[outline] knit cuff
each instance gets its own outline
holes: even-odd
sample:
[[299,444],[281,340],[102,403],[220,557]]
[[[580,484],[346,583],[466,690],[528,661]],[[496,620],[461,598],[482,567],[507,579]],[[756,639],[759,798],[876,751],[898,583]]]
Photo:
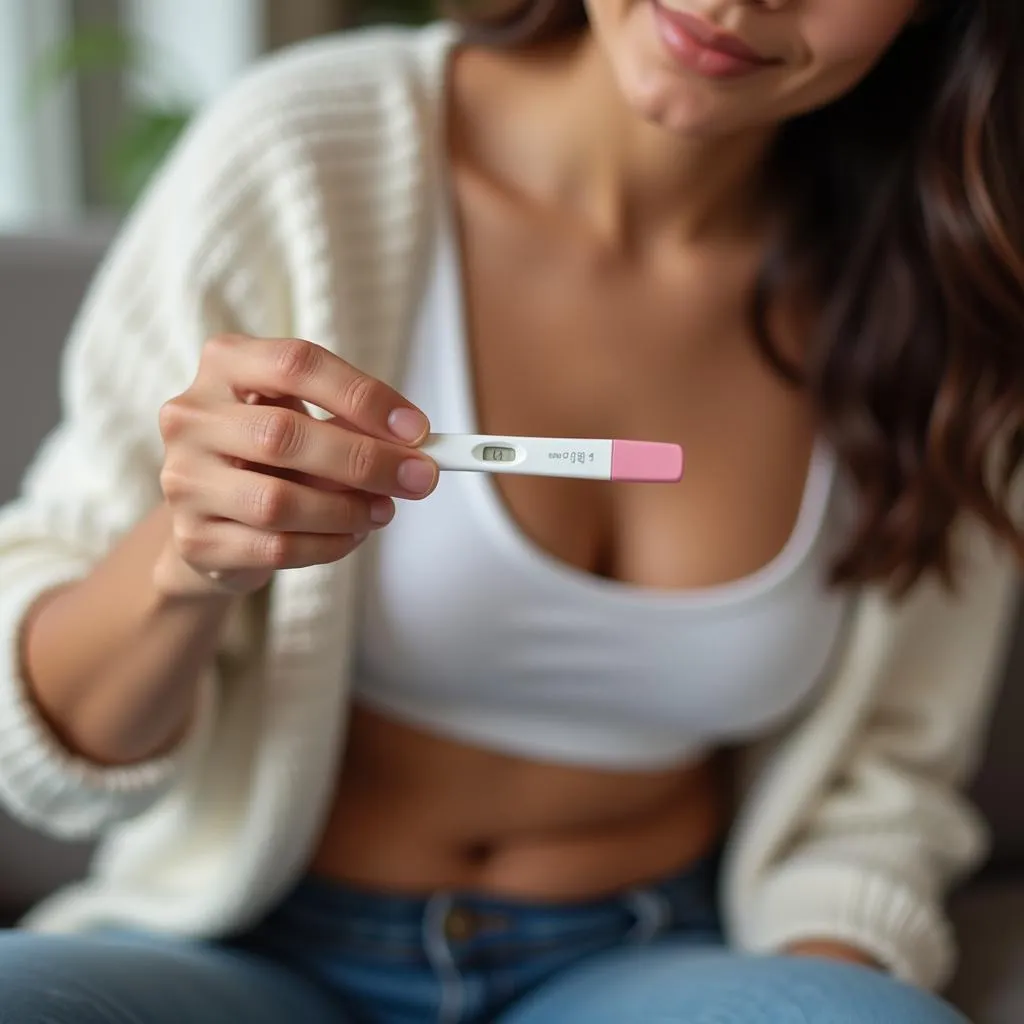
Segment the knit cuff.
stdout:
[[108,768],[90,763],[68,751],[53,733],[29,697],[21,666],[21,631],[32,605],[47,591],[81,578],[89,568],[75,559],[28,567],[21,565],[0,586],[0,801],[14,816],[32,828],[66,839],[92,838],[109,825],[129,819],[146,809],[176,778],[180,754],[133,766]]
[[873,958],[899,979],[924,989],[939,990],[949,979],[954,969],[955,945],[951,927],[939,907],[906,884],[870,869],[838,863],[809,864],[805,861],[783,867],[765,883],[741,941],[754,952],[777,953],[796,943],[818,940],[848,944]]

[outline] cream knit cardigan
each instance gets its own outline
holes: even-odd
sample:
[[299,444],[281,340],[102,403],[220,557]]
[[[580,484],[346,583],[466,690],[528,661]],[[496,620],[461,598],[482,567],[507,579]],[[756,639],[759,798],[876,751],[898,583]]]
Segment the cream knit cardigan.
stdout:
[[[157,407],[190,384],[204,339],[221,330],[312,339],[384,380],[395,380],[419,295],[440,188],[439,130],[447,53],[456,36],[451,26],[422,30],[371,30],[308,44],[259,65],[199,119],[131,218],[94,283],[69,342],[63,377],[64,419],[36,457],[19,500],[0,511],[0,799],[19,818],[56,836],[104,836],[91,876],[43,903],[24,922],[31,929],[71,932],[106,924],[212,937],[251,923],[287,892],[307,865],[329,806],[345,738],[353,612],[360,559],[278,574],[268,594],[243,604],[227,632],[222,655],[205,681],[202,714],[182,751],[157,763],[109,771],[77,760],[59,747],[27,701],[17,655],[19,629],[27,608],[44,589],[81,576],[160,499]],[[948,979],[955,947],[943,910],[943,894],[985,853],[985,829],[957,792],[980,752],[1015,586],[1012,560],[966,526],[961,537],[968,570],[957,600],[928,583],[899,605],[872,591],[858,596],[853,621],[816,705],[748,757],[749,769],[723,872],[723,899],[731,940],[741,948],[765,952],[800,938],[830,938],[863,947],[904,978],[930,988]]]

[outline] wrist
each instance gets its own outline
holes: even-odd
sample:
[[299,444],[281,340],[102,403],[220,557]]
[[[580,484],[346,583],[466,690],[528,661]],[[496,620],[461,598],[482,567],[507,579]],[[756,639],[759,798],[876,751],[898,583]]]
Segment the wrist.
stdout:
[[206,604],[216,608],[228,603],[234,598],[254,588],[250,587],[240,588],[237,584],[241,582],[233,575],[229,578],[216,573],[205,573],[188,564],[177,551],[172,542],[168,541],[164,546],[153,567],[152,582],[158,601],[171,603]]

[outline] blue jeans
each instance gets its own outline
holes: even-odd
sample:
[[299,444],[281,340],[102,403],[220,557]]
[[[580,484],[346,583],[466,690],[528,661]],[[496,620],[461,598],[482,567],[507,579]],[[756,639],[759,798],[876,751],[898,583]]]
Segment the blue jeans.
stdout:
[[51,937],[0,933],[0,1024],[372,1024],[807,1024],[964,1024],[963,1018],[938,1000],[866,968],[809,959],[746,957],[728,952],[721,941],[713,897],[713,865],[704,864],[683,876],[606,900],[570,905],[551,905],[444,894],[423,900],[359,892],[325,882],[307,881],[252,933],[218,945],[132,936]]

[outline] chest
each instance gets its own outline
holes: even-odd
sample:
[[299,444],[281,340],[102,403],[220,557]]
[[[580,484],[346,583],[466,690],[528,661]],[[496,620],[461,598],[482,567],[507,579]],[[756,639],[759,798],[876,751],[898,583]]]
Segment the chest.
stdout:
[[[845,611],[842,597],[827,590],[825,577],[835,501],[830,454],[819,444],[812,451],[796,517],[776,555],[743,578],[709,585],[677,586],[678,565],[697,545],[672,521],[680,506],[667,501],[660,511],[639,493],[635,509],[612,503],[596,511],[583,500],[575,511],[542,493],[507,493],[494,486],[499,478],[473,473],[445,473],[432,496],[400,510],[395,521],[367,544],[366,588],[361,600],[356,685],[361,700],[404,719],[471,742],[531,757],[639,767],[680,763],[711,741],[733,741],[765,730],[800,706],[826,668]],[[457,265],[442,247],[399,388],[428,413],[436,430],[474,432],[476,383],[456,287]],[[599,578],[601,543],[613,545],[617,578]],[[658,545],[674,546],[668,572],[658,560]],[[642,522],[656,539],[649,547],[634,540]],[[523,528],[525,507],[540,529],[532,535]]]
[[682,588],[712,585],[746,576],[772,560],[783,548],[793,530],[805,491],[816,427],[806,399],[769,368],[753,344],[746,301],[756,270],[756,255],[748,247],[723,245],[688,253],[613,254],[561,226],[485,195],[468,180],[456,188],[455,270],[462,320],[470,417],[479,432],[634,438],[677,442],[686,450],[687,474],[680,486],[623,485],[505,476],[493,483],[519,529],[542,548],[575,568],[643,585]]

